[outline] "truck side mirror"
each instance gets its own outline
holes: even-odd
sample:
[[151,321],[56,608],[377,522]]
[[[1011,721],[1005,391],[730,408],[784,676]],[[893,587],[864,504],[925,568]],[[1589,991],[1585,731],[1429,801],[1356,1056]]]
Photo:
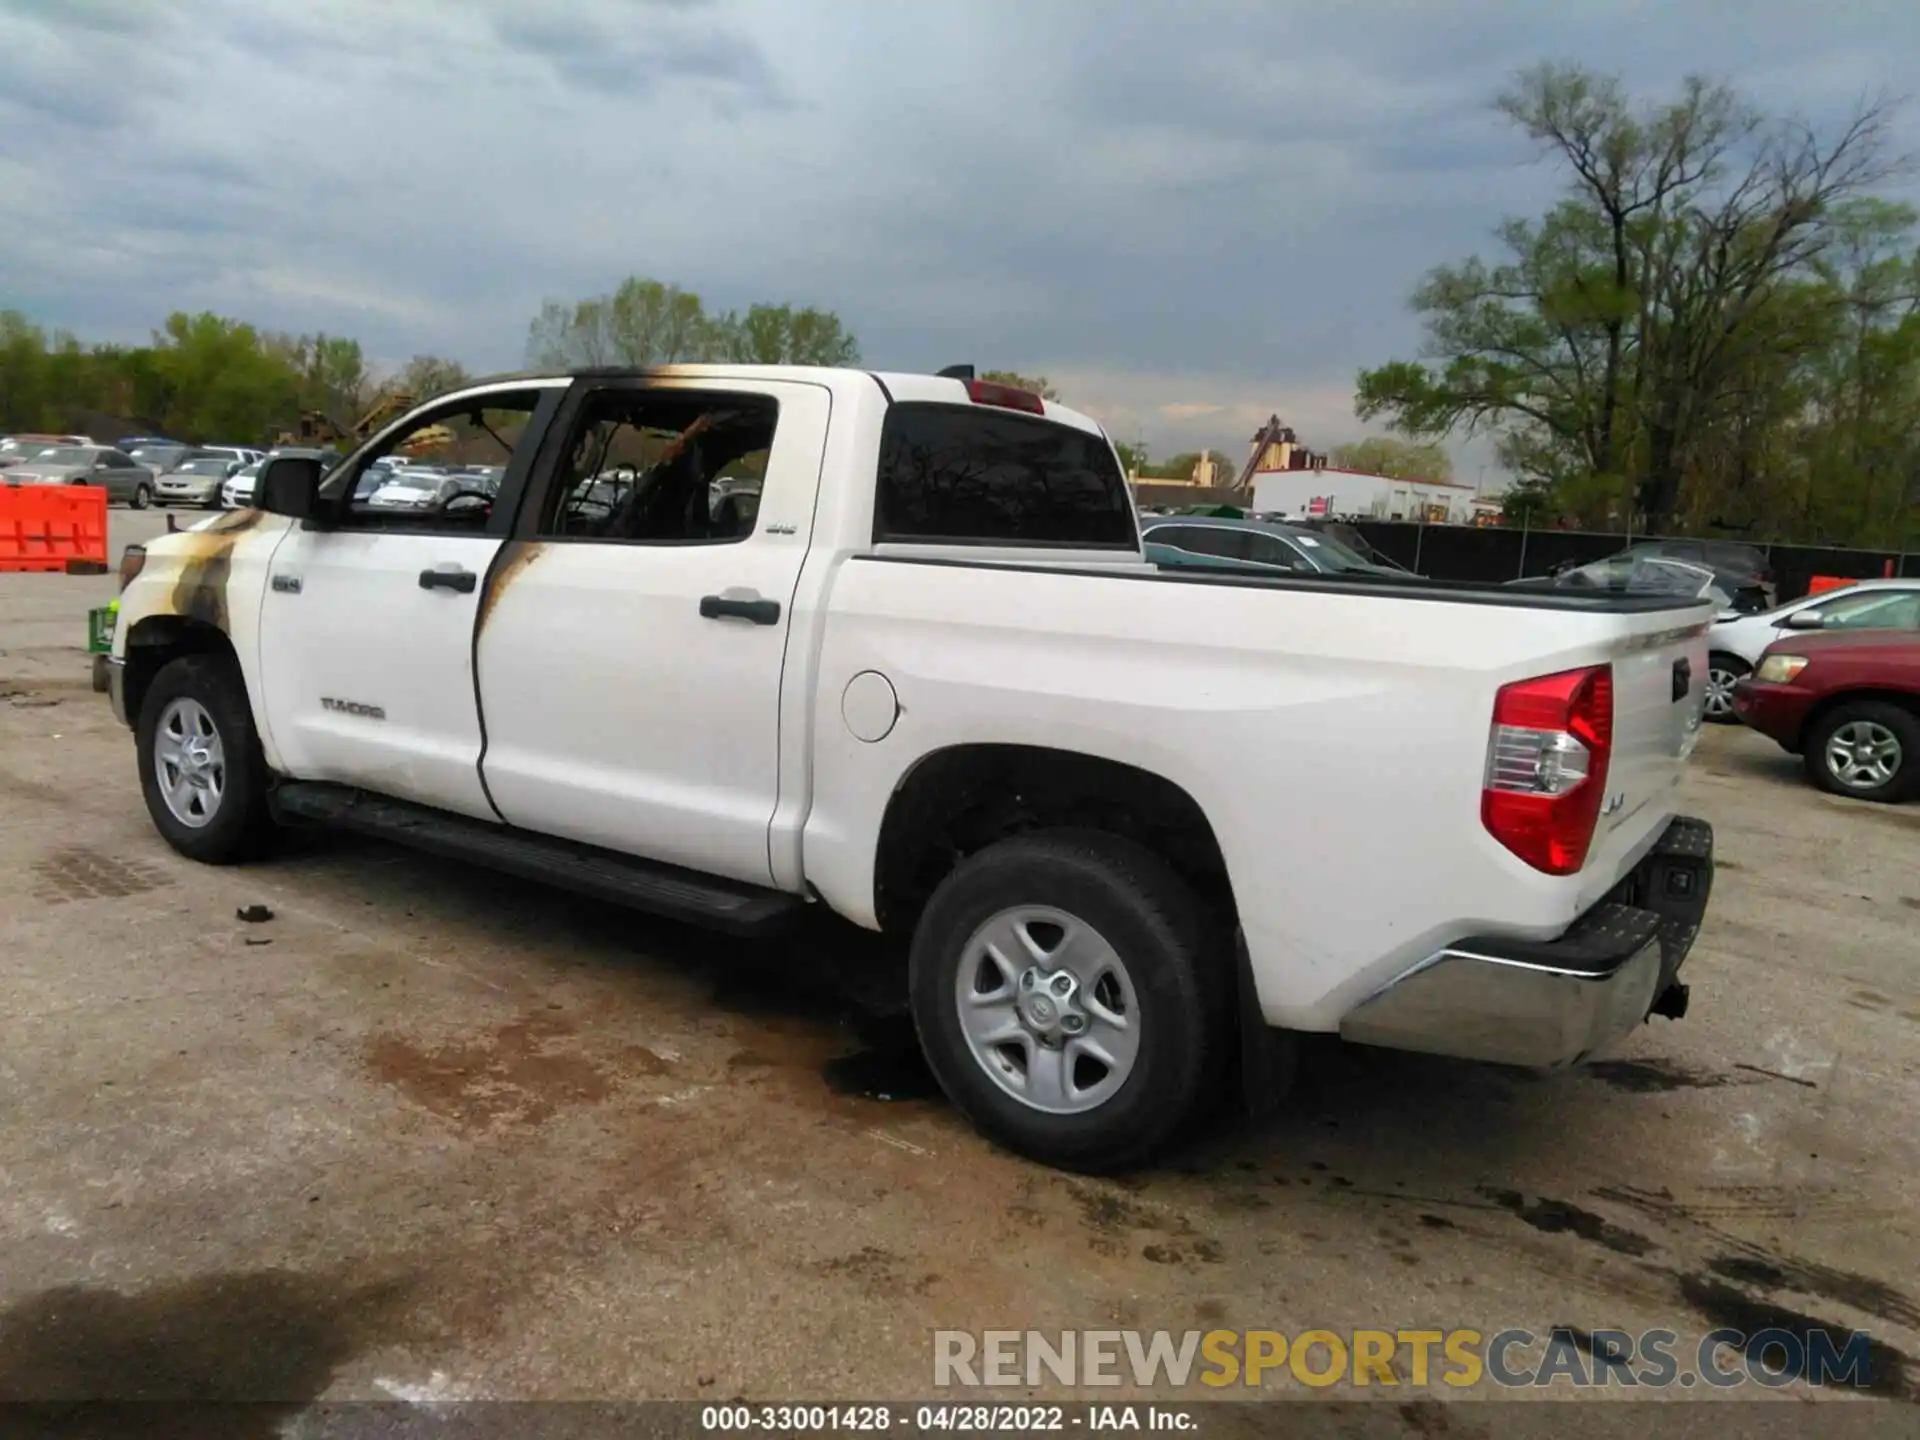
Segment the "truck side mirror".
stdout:
[[301,456],[279,456],[265,462],[256,480],[255,493],[256,508],[297,519],[311,518],[317,511],[318,489],[322,474],[321,462],[316,458]]

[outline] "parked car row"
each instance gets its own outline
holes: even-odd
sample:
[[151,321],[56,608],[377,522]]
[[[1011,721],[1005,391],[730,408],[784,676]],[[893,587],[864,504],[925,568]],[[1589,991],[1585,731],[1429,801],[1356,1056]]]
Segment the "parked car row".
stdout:
[[1768,647],[1782,638],[1782,632],[1883,629],[1920,632],[1920,577],[1859,581],[1844,588],[1804,597],[1758,615],[1723,614],[1709,636],[1709,673],[1706,704],[1706,718],[1726,724],[1736,719],[1732,696],[1737,682],[1754,671]]
[[115,445],[102,445],[85,436],[26,434],[0,438],[0,482],[9,485],[93,485],[105,488],[110,503],[123,503],[140,510],[152,504],[191,504],[214,508],[221,502],[221,481],[245,465],[258,463],[265,452],[250,447],[227,445],[192,446],[158,436],[131,437]]
[[90,444],[45,446],[0,473],[0,482],[12,486],[51,485],[85,485],[105,488],[109,502],[120,502],[142,510],[152,502],[156,478],[153,472],[117,448]]

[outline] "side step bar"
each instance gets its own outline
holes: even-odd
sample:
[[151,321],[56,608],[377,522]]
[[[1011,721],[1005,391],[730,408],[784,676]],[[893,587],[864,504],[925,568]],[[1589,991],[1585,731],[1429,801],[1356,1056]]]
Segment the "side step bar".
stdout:
[[271,792],[271,806],[279,818],[322,823],[374,835],[426,852],[471,863],[676,920],[742,935],[761,935],[775,931],[806,907],[800,897],[580,844],[479,821],[340,785],[316,782],[286,782]]

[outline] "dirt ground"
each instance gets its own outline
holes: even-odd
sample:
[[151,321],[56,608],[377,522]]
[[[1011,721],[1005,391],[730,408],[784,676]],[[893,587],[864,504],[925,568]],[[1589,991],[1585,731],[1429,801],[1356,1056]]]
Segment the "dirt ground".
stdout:
[[[113,581],[0,575],[0,1255],[0,1398],[200,1394],[304,1403],[321,1397],[927,1398],[935,1329],[1434,1327],[1706,1330],[1812,1319],[1877,1337],[1876,1389],[1920,1397],[1920,813],[1822,797],[1768,741],[1738,730],[1709,733],[1687,783],[1687,805],[1716,824],[1721,866],[1710,918],[1688,967],[1693,1015],[1648,1024],[1605,1064],[1551,1078],[1315,1043],[1286,1109],[1254,1129],[1222,1122],[1158,1172],[1109,1183],[1057,1175],[990,1149],[931,1093],[897,1017],[893,956],[833,925],[777,947],[730,942],[357,839],[322,837],[254,869],[196,868],[159,842],[139,801],[130,741],[86,683],[83,613]],[[1405,1433],[1441,1434],[1446,1422],[1406,1404]],[[117,543],[159,524],[116,511]],[[258,903],[274,918],[243,924],[235,909]]]

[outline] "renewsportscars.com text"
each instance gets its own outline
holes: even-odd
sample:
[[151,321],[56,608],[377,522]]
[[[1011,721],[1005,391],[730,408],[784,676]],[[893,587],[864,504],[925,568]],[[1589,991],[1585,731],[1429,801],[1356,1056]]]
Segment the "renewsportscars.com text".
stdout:
[[1874,1354],[1870,1337],[1860,1331],[1715,1329],[1689,1341],[1667,1329],[1580,1331],[1562,1327],[1543,1333],[1522,1329],[1411,1329],[1192,1331],[939,1331],[934,1334],[934,1385],[941,1388],[1044,1385],[1226,1388],[1292,1383],[1319,1388],[1338,1385],[1470,1388],[1486,1381],[1500,1387],[1645,1388],[1836,1386],[1872,1388]]

